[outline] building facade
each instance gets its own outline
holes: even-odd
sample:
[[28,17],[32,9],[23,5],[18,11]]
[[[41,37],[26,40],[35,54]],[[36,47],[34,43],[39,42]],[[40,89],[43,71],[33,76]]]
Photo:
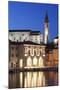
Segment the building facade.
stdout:
[[49,67],[51,67],[55,66],[54,67],[58,66],[58,51],[59,53],[58,48],[58,37],[54,39],[53,42],[46,45],[46,57],[45,62],[47,67],[51,66]]
[[14,42],[20,42],[29,41],[34,42],[39,44],[43,42],[43,35],[39,32],[41,31],[37,31],[25,30],[10,30],[9,33],[9,40],[13,41]]
[[10,42],[9,46],[10,44],[10,49],[9,54],[10,52],[9,56],[10,54],[9,61],[9,68],[31,68],[36,67],[37,68],[44,67],[44,63],[45,53],[45,46],[43,45],[38,44],[27,41],[23,43],[19,42],[18,43],[14,42],[11,42],[10,40],[9,44]]
[[41,68],[47,66],[45,67],[49,67],[53,66],[51,67],[55,66],[58,66],[58,44],[55,43],[59,41],[55,38],[53,42],[54,43],[48,43],[49,29],[49,20],[47,14],[46,15],[44,23],[44,34],[43,34],[39,31],[23,30],[9,30],[9,68],[34,68],[32,67],[37,68]]

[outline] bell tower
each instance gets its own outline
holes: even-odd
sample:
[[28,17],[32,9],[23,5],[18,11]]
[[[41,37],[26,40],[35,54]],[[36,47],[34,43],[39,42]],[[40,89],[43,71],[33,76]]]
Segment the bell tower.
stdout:
[[44,30],[45,28],[44,33],[44,43],[47,44],[48,40],[49,28],[49,21],[47,13],[46,14],[44,24]]

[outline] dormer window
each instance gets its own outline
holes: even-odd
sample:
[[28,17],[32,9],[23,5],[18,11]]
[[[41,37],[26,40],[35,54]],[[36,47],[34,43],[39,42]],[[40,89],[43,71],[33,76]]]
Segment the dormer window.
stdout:
[[14,39],[15,41],[15,36]]
[[24,39],[27,40],[27,37]]
[[13,34],[10,35],[13,36]]
[[20,39],[21,41],[21,36]]
[[24,36],[24,34],[21,35]]

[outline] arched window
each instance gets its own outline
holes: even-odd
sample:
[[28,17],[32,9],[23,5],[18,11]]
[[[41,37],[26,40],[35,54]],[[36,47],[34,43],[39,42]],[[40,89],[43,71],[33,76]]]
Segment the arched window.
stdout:
[[37,66],[37,60],[36,55],[33,59],[33,65],[36,66]]
[[11,63],[11,68],[13,68],[13,63]]
[[16,66],[16,64],[14,64],[14,69]]
[[39,67],[44,67],[43,60],[43,58],[41,57],[39,57]]
[[30,56],[27,58],[27,66],[30,66],[28,67],[32,66],[32,60]]
[[23,59],[20,59],[19,63],[19,67],[21,67],[22,69],[23,65]]

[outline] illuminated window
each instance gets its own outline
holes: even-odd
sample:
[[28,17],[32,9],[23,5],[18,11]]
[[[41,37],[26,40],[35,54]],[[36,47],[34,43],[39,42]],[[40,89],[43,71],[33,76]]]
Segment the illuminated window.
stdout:
[[30,56],[27,58],[27,66],[30,66],[28,67],[32,66],[32,60]]
[[33,65],[36,66],[37,66],[37,60],[36,55],[33,59]]
[[28,56],[28,54],[24,54],[24,56]]
[[23,65],[23,59],[20,59],[19,64],[19,65],[22,69]]
[[44,67],[43,60],[43,58],[41,57],[39,57],[39,67]]
[[48,35],[48,29],[46,27],[45,35]]
[[54,39],[54,44],[57,44],[58,43],[58,39]]

